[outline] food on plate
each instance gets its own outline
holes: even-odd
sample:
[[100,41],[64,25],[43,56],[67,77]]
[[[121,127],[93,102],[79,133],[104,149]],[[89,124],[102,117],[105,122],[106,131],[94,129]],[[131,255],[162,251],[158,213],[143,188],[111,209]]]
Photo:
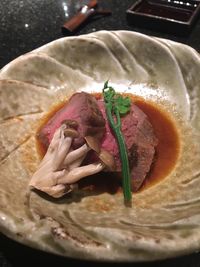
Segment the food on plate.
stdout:
[[91,175],[100,171],[103,169],[103,164],[99,163],[90,164],[80,167],[83,160],[90,148],[85,144],[78,148],[74,150],[71,149],[73,140],[78,136],[78,132],[71,126],[72,122],[70,120],[70,123],[66,122],[61,125],[56,131],[53,137],[49,146],[46,154],[38,168],[38,169],[34,174],[29,184],[29,185],[34,187],[40,190],[45,192],[54,197],[60,197],[74,188],[74,184],[80,179],[86,176]]
[[[37,134],[38,140],[45,148],[47,152],[37,170],[34,174],[30,182],[30,186],[45,192],[54,197],[59,197],[72,190],[76,187],[79,180],[85,177],[102,171],[111,172],[123,172],[123,156],[120,155],[120,146],[108,119],[106,109],[106,100],[101,97],[96,99],[94,95],[84,92],[73,94],[63,107],[54,114],[45,125],[42,126]],[[131,189],[134,193],[141,187],[146,177],[149,172],[155,156],[155,152],[158,141],[151,124],[146,114],[126,97],[124,100],[126,105],[122,106],[123,97],[116,93],[116,98],[121,109],[120,122],[120,127],[127,153],[128,167],[130,171],[130,179]],[[113,122],[119,123],[115,117],[114,117]],[[107,87],[110,91],[114,92],[113,88]]]
[[[193,252],[199,249],[199,237],[198,233],[200,181],[199,176],[200,157],[199,136],[199,108],[198,71],[199,67],[198,55],[189,47],[166,40],[146,36],[136,33],[124,32],[101,32],[86,36],[58,40],[26,55],[17,59],[1,71],[0,79],[1,105],[1,125],[0,147],[1,155],[0,182],[1,186],[0,201],[0,230],[10,237],[23,243],[49,252],[82,259],[121,261],[149,261],[171,257]],[[103,87],[100,82],[109,78],[116,91],[124,92],[120,96],[130,98],[131,102],[147,116],[157,140],[153,161],[142,185],[132,196],[132,209],[124,208],[123,201],[122,173],[111,170],[100,158],[100,153],[89,147],[90,139],[83,138],[84,143],[77,147],[71,147],[78,135],[78,124],[68,118],[54,130],[54,149],[62,139],[65,144],[60,151],[68,157],[68,168],[55,170],[52,163],[58,164],[57,149],[50,150],[49,141],[45,147],[37,136],[45,125],[66,105],[72,95],[79,91],[89,92],[98,103],[104,98],[99,89]],[[38,177],[48,178],[45,168],[47,167],[52,184],[43,185],[48,190],[53,191],[59,197],[70,191],[64,198],[55,199],[36,189],[29,190],[30,179],[44,162],[43,172]],[[70,170],[75,179],[68,184],[61,180],[69,177]],[[76,181],[84,172],[86,176],[91,170],[92,163],[94,174]],[[129,115],[130,111],[125,115],[119,116],[122,124],[125,117]],[[112,154],[114,167],[117,171],[117,163]],[[56,188],[56,180],[62,182]],[[118,153],[119,165],[121,161]],[[46,163],[41,159],[46,158]],[[48,181],[44,179],[40,183]]]
[[[115,93],[113,88],[106,85],[104,88],[110,90],[105,92],[108,94],[106,95],[104,91],[104,100],[107,104],[105,106],[103,101],[101,99],[98,103],[101,111],[105,119],[106,123],[106,134],[102,142],[101,147],[113,155],[116,166],[116,171],[122,171],[122,161],[119,156],[119,150],[118,146],[117,139],[113,133],[115,129],[112,129],[112,123],[108,124],[109,116],[108,112],[112,113],[112,109],[116,109],[117,105],[119,114],[116,112],[115,116],[120,118],[120,114],[122,114],[120,121],[116,120],[116,122],[113,128],[119,127],[121,130],[121,134],[124,138],[129,164],[129,168],[131,171],[131,186],[133,191],[137,191],[141,186],[146,176],[149,171],[154,158],[155,153],[155,149],[158,141],[156,137],[152,126],[146,114],[139,108],[135,104],[131,102],[130,97],[122,98],[121,95]],[[111,101],[116,101],[116,105],[111,108],[109,106]],[[106,97],[109,98],[107,102],[105,99]],[[112,93],[114,96],[110,97]],[[124,105],[121,103],[124,102]]]
[[[49,145],[57,128],[58,129],[65,120],[70,120],[75,123],[79,135],[74,139],[73,144],[73,148],[76,148],[84,144],[85,142],[84,138],[87,136],[92,136],[97,142],[100,141],[105,132],[105,121],[100,110],[99,110],[97,101],[93,96],[87,93],[82,92],[73,94],[68,102],[55,114],[41,130],[38,134],[39,140],[45,145],[46,149]],[[72,128],[75,127],[71,124]]]

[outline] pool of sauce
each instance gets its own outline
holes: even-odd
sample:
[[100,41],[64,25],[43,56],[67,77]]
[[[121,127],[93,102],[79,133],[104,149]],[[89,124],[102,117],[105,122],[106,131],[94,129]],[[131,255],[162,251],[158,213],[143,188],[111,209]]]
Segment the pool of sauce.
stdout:
[[156,153],[154,162],[151,167],[151,169],[143,185],[142,189],[146,188],[158,182],[170,174],[177,162],[180,151],[180,140],[177,127],[175,123],[169,114],[165,111],[160,108],[156,105],[140,99],[133,102],[148,116],[149,120],[153,126],[154,132],[158,139],[158,144],[156,148]]
[[[155,158],[150,171],[147,176],[144,183],[139,191],[143,190],[159,182],[163,179],[169,175],[175,166],[180,152],[180,140],[176,123],[168,113],[155,103],[143,99],[143,98],[129,94],[123,94],[129,96],[132,102],[140,108],[148,117],[153,127],[155,134],[158,139],[158,144],[156,148]],[[101,173],[82,179],[79,183],[79,187],[85,190],[93,191],[94,190],[99,193],[106,192],[113,194],[121,190],[121,179],[120,174],[115,173],[101,172]],[[56,112],[63,107],[66,102],[66,100],[53,107],[49,112],[42,120],[38,130],[39,131]],[[43,157],[46,151],[38,139],[37,145],[39,154]],[[101,93],[94,94],[97,100],[101,98]]]

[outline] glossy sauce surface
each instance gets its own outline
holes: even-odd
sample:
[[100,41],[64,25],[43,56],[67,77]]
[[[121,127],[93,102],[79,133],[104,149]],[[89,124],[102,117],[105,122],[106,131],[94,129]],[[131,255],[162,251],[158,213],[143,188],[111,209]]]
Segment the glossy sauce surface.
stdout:
[[174,168],[178,158],[180,151],[180,139],[176,125],[168,113],[157,106],[156,105],[143,100],[138,100],[134,101],[134,102],[148,117],[153,127],[155,134],[158,139],[158,144],[156,148],[156,153],[154,162],[152,165],[151,170],[146,179],[144,183],[143,188],[145,188],[158,182],[167,176]]
[[[140,108],[148,117],[153,127],[155,134],[158,139],[158,144],[156,148],[155,158],[150,171],[148,174],[142,187],[139,191],[143,190],[153,185],[166,177],[173,169],[177,161],[179,155],[180,149],[180,140],[176,124],[168,113],[162,109],[156,104],[152,102],[144,100],[143,98],[130,94],[126,94],[131,98],[132,102]],[[100,193],[103,192],[116,193],[117,191],[121,191],[120,181],[121,179],[120,174],[102,172],[102,173],[82,179],[79,184],[80,188],[87,190],[94,190]],[[47,115],[42,120],[38,130],[39,131],[56,112],[64,106],[66,102],[62,102],[51,109]],[[45,150],[41,143],[38,140],[38,151],[43,158]],[[93,94],[97,99],[101,98],[101,94]]]

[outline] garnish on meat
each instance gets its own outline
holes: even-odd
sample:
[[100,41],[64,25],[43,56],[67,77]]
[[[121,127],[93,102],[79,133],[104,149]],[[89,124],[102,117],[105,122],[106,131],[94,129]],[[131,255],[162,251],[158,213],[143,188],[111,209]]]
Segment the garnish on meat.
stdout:
[[[126,146],[128,155],[130,172],[131,172],[131,188],[133,192],[138,191],[141,187],[146,177],[149,172],[155,156],[155,149],[158,143],[158,139],[155,135],[153,128],[146,114],[142,110],[132,103],[129,113],[122,117],[121,118],[121,131],[122,131]],[[106,121],[106,132],[101,144],[101,148],[109,152],[113,156],[115,164],[115,172],[121,172],[122,167],[119,152],[118,145],[113,133],[106,118],[107,118],[104,102],[103,100],[99,100],[98,103],[100,109]]]
[[71,120],[77,122],[77,128],[78,136],[73,139],[72,145],[72,149],[77,148],[86,143],[93,150],[97,153],[102,162],[104,162],[108,169],[113,171],[115,168],[114,160],[111,154],[103,149],[101,149],[101,144],[103,137],[105,134],[105,120],[99,108],[98,103],[94,96],[84,92],[75,93],[69,100],[64,107],[59,110],[38,133],[38,139],[47,149],[49,145],[57,128],[59,128],[62,122],[66,120]]
[[124,199],[125,205],[130,205],[132,197],[130,177],[130,173],[128,156],[126,146],[123,135],[121,129],[121,120],[120,115],[124,115],[130,111],[131,102],[129,98],[127,97],[123,98],[121,95],[117,94],[113,88],[109,86],[107,81],[104,85],[103,91],[103,95],[105,104],[106,112],[109,124],[117,140],[121,162],[122,170],[122,179],[123,189]]
[[[97,100],[93,95],[83,92],[74,94],[62,108],[54,114],[51,118],[39,131],[37,135],[39,141],[48,150],[38,169],[30,181],[30,185],[55,197],[59,197],[72,190],[75,184],[82,178],[101,171],[112,172],[122,172],[123,165],[120,158],[119,147],[112,128],[109,124],[107,117],[105,104],[102,98]],[[158,142],[148,118],[144,112],[126,98],[125,102],[118,93],[117,105],[121,108],[120,126],[121,132],[123,136],[128,158],[130,177],[131,191],[135,192],[141,187],[146,177],[150,170],[155,154],[155,148]],[[128,199],[130,200],[130,187]],[[114,119],[115,123],[120,121]],[[119,114],[116,114],[117,119]]]
[[[69,192],[76,186],[76,182],[82,178],[99,172],[105,167],[101,162],[96,163],[92,163],[84,166],[80,166],[85,157],[90,149],[88,145],[84,144],[78,148],[74,150],[72,149],[72,145],[74,138],[78,137],[78,133],[72,126],[72,121],[65,121],[56,131],[45,155],[41,163],[31,179],[29,185],[42,191],[56,198],[60,197]],[[76,124],[75,120],[73,124],[77,125]]]

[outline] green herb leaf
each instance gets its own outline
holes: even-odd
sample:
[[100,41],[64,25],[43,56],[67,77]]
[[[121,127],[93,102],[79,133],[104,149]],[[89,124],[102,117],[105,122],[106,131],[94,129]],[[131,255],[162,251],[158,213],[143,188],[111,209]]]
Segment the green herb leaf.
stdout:
[[117,94],[115,98],[115,106],[116,106],[118,110],[121,115],[124,115],[130,111],[131,102],[130,98],[126,97],[124,99],[121,95]]
[[[124,115],[128,113],[130,110],[131,105],[131,101],[129,97],[124,97],[121,95],[115,92],[114,88],[110,86],[108,86],[108,81],[104,82],[103,95],[106,109],[106,113],[108,118],[108,121],[114,133],[118,143],[121,161],[122,167],[122,180],[124,199],[125,205],[130,206],[131,206],[132,193],[131,190],[130,173],[128,157],[127,153],[126,146],[123,135],[121,131],[121,122],[120,115]],[[115,121],[114,119],[113,117],[115,117]]]

